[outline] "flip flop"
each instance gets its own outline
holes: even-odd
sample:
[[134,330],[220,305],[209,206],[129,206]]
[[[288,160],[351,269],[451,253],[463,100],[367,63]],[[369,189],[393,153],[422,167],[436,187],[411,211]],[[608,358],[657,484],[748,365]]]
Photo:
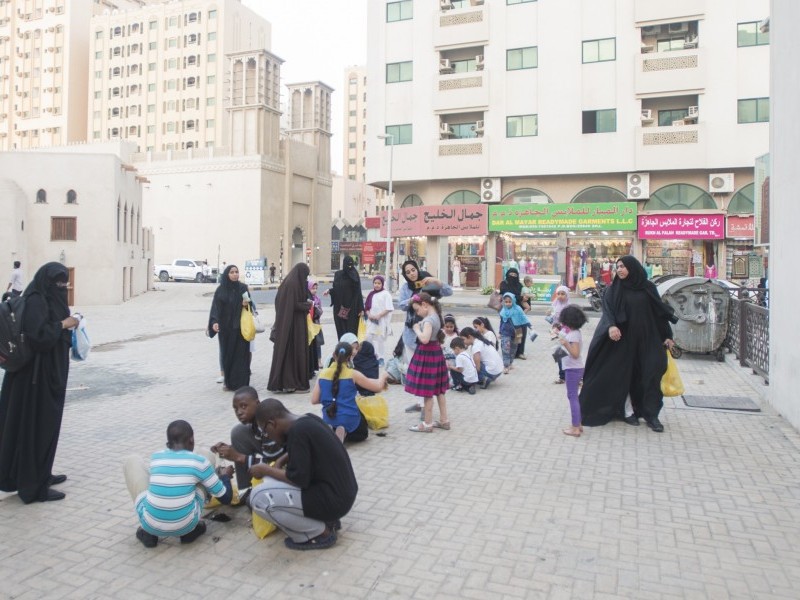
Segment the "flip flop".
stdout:
[[562,433],[568,436],[575,437],[580,437],[581,433],[579,432],[575,432],[568,428],[569,429],[564,429],[563,428]]

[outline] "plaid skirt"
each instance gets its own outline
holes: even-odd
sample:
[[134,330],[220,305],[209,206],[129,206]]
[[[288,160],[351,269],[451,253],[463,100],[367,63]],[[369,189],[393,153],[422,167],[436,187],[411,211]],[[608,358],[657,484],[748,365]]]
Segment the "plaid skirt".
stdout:
[[423,397],[432,397],[446,392],[449,386],[448,371],[441,346],[437,341],[432,341],[426,344],[418,344],[407,369],[405,391],[415,396]]

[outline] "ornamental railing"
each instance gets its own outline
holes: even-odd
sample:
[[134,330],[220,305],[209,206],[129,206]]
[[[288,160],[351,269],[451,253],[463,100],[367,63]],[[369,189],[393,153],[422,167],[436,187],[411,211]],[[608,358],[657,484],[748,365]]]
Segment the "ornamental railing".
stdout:
[[769,380],[769,312],[766,291],[762,289],[754,289],[740,288],[738,297],[734,296],[729,304],[728,331],[724,345],[734,353],[742,366],[751,368],[754,373],[760,375],[768,384]]

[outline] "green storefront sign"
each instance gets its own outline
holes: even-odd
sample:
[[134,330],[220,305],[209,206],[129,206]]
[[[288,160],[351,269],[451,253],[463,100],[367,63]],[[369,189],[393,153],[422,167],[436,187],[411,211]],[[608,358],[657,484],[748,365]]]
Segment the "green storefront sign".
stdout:
[[633,202],[611,203],[560,204],[512,205],[489,206],[489,231],[515,232],[520,231],[568,231],[572,230],[589,231],[637,230],[637,204]]

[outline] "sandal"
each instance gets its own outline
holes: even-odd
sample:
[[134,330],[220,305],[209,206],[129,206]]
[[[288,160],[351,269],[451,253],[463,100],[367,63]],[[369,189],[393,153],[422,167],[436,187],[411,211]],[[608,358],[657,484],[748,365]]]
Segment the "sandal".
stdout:
[[449,431],[451,428],[450,422],[448,421],[442,422],[438,421],[434,421],[432,425],[433,428],[436,428]]
[[565,380],[563,379],[558,379],[553,382],[555,384],[565,384]]
[[574,428],[567,428],[562,430],[562,433],[568,436],[575,437],[580,437],[581,434],[580,431],[577,432],[572,429]]
[[418,432],[429,433],[433,432],[433,424],[427,424],[420,420],[419,424],[409,427],[409,431],[414,432]]

